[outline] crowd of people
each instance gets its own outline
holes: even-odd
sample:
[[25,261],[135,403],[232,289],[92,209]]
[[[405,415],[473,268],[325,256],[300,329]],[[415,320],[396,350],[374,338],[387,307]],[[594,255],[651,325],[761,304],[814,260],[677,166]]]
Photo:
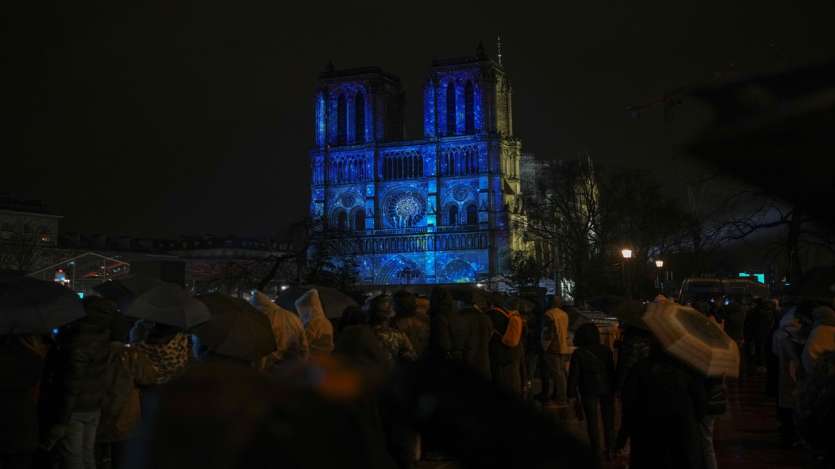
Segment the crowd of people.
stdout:
[[[247,347],[219,346],[183,328],[126,317],[117,301],[91,295],[83,300],[86,316],[47,335],[8,335],[1,338],[0,468],[261,467],[263,459],[308,468],[339,463],[366,467],[413,468],[422,460],[442,454],[476,467],[564,464],[568,467],[597,467],[627,453],[630,467],[714,468],[713,423],[727,409],[726,380],[702,375],[667,353],[640,318],[646,304],[625,300],[615,309],[621,320],[614,347],[601,339],[599,325],[567,312],[557,296],[547,308],[527,305],[518,298],[473,288],[456,291],[436,286],[427,298],[404,290],[369,298],[364,305],[345,308],[338,320],[328,320],[317,290],[309,290],[295,301],[295,312],[282,308],[261,292],[252,294],[251,312],[265,317],[274,342],[269,352],[244,355],[229,352]],[[763,299],[752,305],[720,300],[692,306],[721,324],[743,351],[743,373],[769,373],[786,444],[805,444],[817,451],[827,448],[821,441],[822,416],[831,415],[832,381],[835,351],[835,314],[830,303],[795,302],[782,307]],[[555,417],[561,410],[585,421],[589,445],[581,445]],[[196,297],[213,309],[218,298]]]

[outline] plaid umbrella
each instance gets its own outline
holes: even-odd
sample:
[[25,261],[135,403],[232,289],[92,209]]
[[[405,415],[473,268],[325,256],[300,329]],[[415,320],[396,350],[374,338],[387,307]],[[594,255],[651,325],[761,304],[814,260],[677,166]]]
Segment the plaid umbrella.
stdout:
[[42,281],[29,277],[0,275],[0,334],[43,334],[48,333],[53,329],[86,316],[82,303],[74,292],[53,282]]
[[210,312],[204,304],[191,297],[185,290],[174,284],[168,283],[162,283],[137,297],[124,313],[127,316],[177,327],[186,330],[210,320]]
[[653,303],[647,306],[647,310],[643,317],[643,321],[659,341],[666,351],[707,376],[722,376],[737,377],[739,372],[739,351],[735,342],[716,323],[692,308],[673,303]]

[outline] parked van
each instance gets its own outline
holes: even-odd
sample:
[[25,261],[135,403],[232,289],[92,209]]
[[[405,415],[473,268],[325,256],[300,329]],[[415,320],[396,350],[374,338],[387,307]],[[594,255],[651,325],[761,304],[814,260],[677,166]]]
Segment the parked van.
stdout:
[[683,281],[679,298],[679,303],[684,304],[690,304],[702,301],[709,301],[713,298],[725,296],[729,296],[737,300],[749,297],[769,298],[769,286],[748,279],[736,278],[720,279],[722,278],[689,278]]

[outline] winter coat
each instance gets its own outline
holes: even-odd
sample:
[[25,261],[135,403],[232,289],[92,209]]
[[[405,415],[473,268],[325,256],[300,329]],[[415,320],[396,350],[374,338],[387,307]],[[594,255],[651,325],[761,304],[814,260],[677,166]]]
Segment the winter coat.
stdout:
[[814,327],[809,335],[802,353],[802,362],[804,370],[807,374],[811,374],[815,368],[815,364],[819,357],[828,352],[835,352],[835,310],[825,306],[821,306],[813,310],[812,314],[814,321]]
[[157,373],[148,357],[135,347],[118,342],[112,342],[108,363],[105,384],[107,390],[102,403],[100,421],[97,430],[97,441],[104,442],[124,441],[129,438],[131,433],[139,424],[141,413],[140,391],[137,386],[155,384],[157,379]]
[[48,347],[38,336],[0,336],[0,413],[3,422],[0,426],[0,454],[9,453],[30,453],[35,451],[39,441],[38,398]]
[[393,324],[395,328],[403,332],[409,339],[418,357],[422,356],[427,348],[429,343],[430,329],[430,322],[428,316],[416,314],[408,315],[398,315],[393,320]]
[[736,303],[731,303],[730,305],[724,306],[721,310],[720,314],[724,322],[725,331],[734,341],[741,342],[744,337],[744,328],[746,313],[742,306]]
[[144,353],[151,362],[156,372],[156,378],[153,384],[163,384],[168,382],[183,372],[189,360],[189,352],[188,337],[181,333],[178,333],[168,341],[164,343],[154,343],[142,342],[131,346]]
[[309,349],[304,327],[298,316],[291,312],[278,306],[261,292],[256,292],[253,298],[254,305],[267,316],[270,322],[276,344],[276,351],[264,359],[273,363],[288,359],[308,359]]
[[632,368],[637,362],[648,357],[650,353],[652,343],[654,339],[651,333],[647,331],[633,327],[627,327],[624,333],[619,351],[616,371],[615,376],[615,392],[621,392]]
[[371,326],[365,325],[355,325],[346,327],[339,335],[335,345],[334,354],[344,358],[350,362],[354,363],[361,366],[382,367],[387,366],[389,358],[388,353],[384,348]]
[[835,462],[835,449],[832,444],[833,440],[833,421],[835,421],[835,352],[827,352],[819,357],[811,374],[806,377],[798,393],[795,416],[799,435],[816,450],[824,454],[828,453],[826,459],[821,467],[831,467]]
[[373,331],[381,346],[384,353],[384,360],[385,368],[390,370],[400,363],[405,361],[408,362],[417,360],[417,355],[408,337],[402,332],[387,325],[381,324],[373,327]]
[[83,301],[87,316],[67,326],[59,336],[58,367],[55,379],[55,394],[57,409],[56,424],[67,424],[73,412],[86,412],[99,410],[106,390],[105,378],[110,351],[110,325],[115,309],[115,303],[104,299],[91,297]]
[[501,341],[509,323],[507,316],[501,311],[494,309],[486,313],[492,324],[492,332],[489,344],[489,355],[492,381],[499,387],[516,395],[521,395],[526,379],[524,367],[525,361],[525,353],[524,342],[520,340],[519,345],[510,348]]
[[623,411],[622,432],[631,439],[630,468],[638,469],[649,468],[673,468],[700,469],[705,467],[699,425],[705,414],[706,397],[704,379],[664,352],[659,350],[637,363],[627,379],[622,395]]
[[727,398],[727,388],[723,378],[705,378],[705,396],[706,400],[705,409],[705,415],[712,416],[717,416],[725,414],[727,410],[728,401]]
[[310,354],[330,354],[334,348],[334,333],[332,323],[326,318],[317,289],[311,289],[296,300],[295,305],[305,329],[305,333],[309,348]]
[[542,340],[542,346],[545,353],[568,355],[571,351],[569,337],[569,321],[568,314],[560,308],[552,308],[546,311],[543,319]]
[[567,389],[569,398],[577,397],[578,391],[581,396],[599,396],[612,394],[613,389],[612,384],[614,377],[614,364],[612,352],[607,346],[600,344],[578,347],[571,356]]
[[432,332],[431,344],[437,355],[460,362],[474,369],[484,377],[490,380],[491,370],[489,352],[489,343],[492,333],[492,324],[486,314],[474,308],[464,308],[456,313],[450,308],[438,311],[433,315],[431,324]]

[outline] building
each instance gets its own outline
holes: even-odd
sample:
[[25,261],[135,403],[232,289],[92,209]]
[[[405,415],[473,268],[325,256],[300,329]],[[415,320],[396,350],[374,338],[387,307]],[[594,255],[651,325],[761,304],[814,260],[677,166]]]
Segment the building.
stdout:
[[27,201],[15,199],[7,195],[0,194],[0,242],[30,240],[40,246],[53,247],[57,245],[60,220],[61,216],[50,213],[40,201]]
[[521,142],[513,132],[512,89],[501,62],[487,57],[480,46],[475,57],[433,61],[423,92],[423,139],[404,140],[404,97],[399,79],[377,68],[335,70],[331,64],[320,76],[314,99],[315,115],[314,147],[311,152],[312,187],[310,212],[317,228],[315,249],[327,249],[337,260],[350,255],[358,261],[360,281],[367,284],[434,284],[472,282],[495,279],[507,270],[511,251],[524,248],[526,243],[514,228],[512,209],[519,203]]

